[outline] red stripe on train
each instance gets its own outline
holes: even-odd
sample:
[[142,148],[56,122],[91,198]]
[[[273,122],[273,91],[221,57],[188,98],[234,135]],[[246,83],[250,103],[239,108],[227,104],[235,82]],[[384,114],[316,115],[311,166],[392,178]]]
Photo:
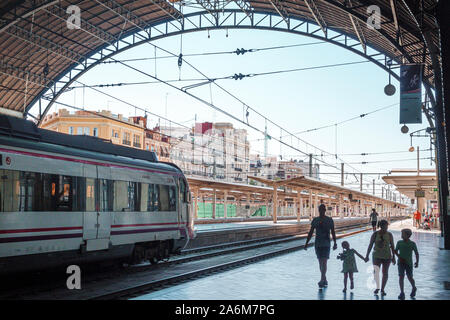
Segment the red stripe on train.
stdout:
[[0,230],[0,234],[19,233],[34,232],[38,232],[57,231],[76,230],[80,230],[82,229],[81,225],[80,227],[61,227],[47,228],[43,228],[23,229],[16,229],[4,230]]
[[[146,226],[164,225],[178,225],[178,222],[173,222],[169,223],[165,223],[147,224],[135,224],[117,225],[112,225],[111,228],[131,227]],[[180,223],[181,226],[186,225],[185,223]]]

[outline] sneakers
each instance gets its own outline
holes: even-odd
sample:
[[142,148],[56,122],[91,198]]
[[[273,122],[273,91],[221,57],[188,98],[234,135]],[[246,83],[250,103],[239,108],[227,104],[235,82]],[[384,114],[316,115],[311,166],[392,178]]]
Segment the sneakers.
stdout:
[[405,295],[403,292],[401,293],[400,294],[398,297],[399,300],[404,300],[405,299]]
[[410,297],[415,297],[417,289],[415,286],[412,290],[411,295],[410,293]]

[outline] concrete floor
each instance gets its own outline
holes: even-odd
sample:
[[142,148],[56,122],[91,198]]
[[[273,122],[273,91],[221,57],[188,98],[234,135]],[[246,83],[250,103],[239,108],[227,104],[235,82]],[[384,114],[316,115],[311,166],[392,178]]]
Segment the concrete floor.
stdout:
[[[306,251],[302,250],[280,256],[214,275],[192,281],[138,297],[137,300],[227,300],[236,299],[251,300],[255,299],[308,300],[324,299],[329,300],[344,300],[349,299],[362,300],[397,299],[399,292],[397,265],[391,265],[389,272],[389,278],[386,289],[387,296],[383,297],[373,295],[374,285],[371,262],[365,263],[357,257],[357,263],[359,272],[355,274],[355,290],[348,290],[346,294],[342,293],[343,285],[342,262],[336,259],[337,254],[342,251],[341,244],[342,240],[338,240],[338,249],[331,252],[330,257],[327,276],[329,284],[328,288],[319,291],[317,283],[320,279],[320,275],[314,249],[310,248]],[[444,281],[450,281],[450,251],[439,250],[441,239],[438,233],[420,230],[420,232],[413,232],[412,240],[416,242],[420,253],[420,267],[414,270],[414,275],[418,289],[416,300],[450,300],[450,291],[444,289]],[[371,232],[365,232],[346,238],[352,248],[365,256]],[[400,221],[392,224],[389,229],[393,234],[395,244],[400,238],[400,230],[405,227],[409,227],[408,221]],[[405,280],[405,289],[407,300],[411,289],[409,282]]]

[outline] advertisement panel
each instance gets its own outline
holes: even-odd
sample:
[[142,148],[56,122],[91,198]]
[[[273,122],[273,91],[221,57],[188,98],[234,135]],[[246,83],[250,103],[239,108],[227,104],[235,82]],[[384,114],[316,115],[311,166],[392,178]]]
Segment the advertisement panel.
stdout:
[[400,124],[418,123],[422,123],[422,101],[421,94],[422,72],[422,65],[418,64],[410,64],[406,65],[400,65]]

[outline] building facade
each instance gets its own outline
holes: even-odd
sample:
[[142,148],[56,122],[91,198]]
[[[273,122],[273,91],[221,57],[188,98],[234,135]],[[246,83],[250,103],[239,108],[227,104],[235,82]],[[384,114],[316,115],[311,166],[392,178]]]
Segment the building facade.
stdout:
[[99,112],[83,111],[70,112],[65,109],[61,109],[56,113],[48,114],[42,121],[41,128],[74,135],[88,135],[97,137],[119,145],[156,152],[157,156],[160,161],[170,161],[170,144],[169,137],[160,133],[159,128],[147,129],[147,118],[139,116],[127,118],[120,114],[115,115],[109,111],[103,110]]
[[231,123],[216,123],[205,122],[198,123],[192,128],[170,127],[162,127],[160,131],[171,137],[171,160],[175,163],[188,175],[230,182],[246,183],[250,165],[249,156],[250,145],[247,139],[247,131],[242,129],[235,129]]

